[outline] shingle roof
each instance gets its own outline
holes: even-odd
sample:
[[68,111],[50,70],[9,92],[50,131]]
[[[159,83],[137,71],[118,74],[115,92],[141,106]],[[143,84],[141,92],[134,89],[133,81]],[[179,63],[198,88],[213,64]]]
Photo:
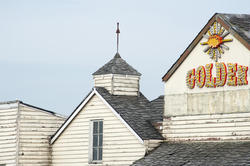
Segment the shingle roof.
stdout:
[[175,142],[169,143],[163,143],[155,150],[143,158],[133,163],[132,166],[192,166],[236,166],[234,165],[241,166],[250,165],[250,142],[244,142],[238,141],[236,142],[189,142],[183,143],[185,142],[173,143]]
[[234,30],[243,38],[249,43],[250,43],[250,15],[248,14],[217,14],[225,21],[226,21],[229,26]]
[[150,122],[151,118],[150,113],[151,109],[150,107],[150,103],[146,97],[145,97],[141,92],[139,96],[126,96],[112,95],[104,88],[100,87],[96,87],[97,92],[109,103],[112,107],[126,122],[143,140],[154,139],[163,139],[163,138],[158,132],[151,124]]
[[116,53],[116,54],[113,59],[112,59],[102,67],[96,71],[93,75],[97,75],[112,74],[132,75],[140,76],[141,74],[131,66],[124,60],[120,57],[119,53]]
[[150,102],[151,106],[151,112],[150,110],[151,117],[151,121],[156,122],[158,122],[163,121],[163,117],[164,105],[164,96],[162,95],[155,99]]

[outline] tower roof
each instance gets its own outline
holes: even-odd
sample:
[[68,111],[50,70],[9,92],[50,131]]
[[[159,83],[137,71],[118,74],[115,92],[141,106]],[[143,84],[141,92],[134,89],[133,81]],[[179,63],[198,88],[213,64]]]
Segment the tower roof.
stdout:
[[141,73],[140,73],[131,66],[124,60],[123,60],[119,54],[120,53],[116,53],[113,59],[112,59],[102,67],[92,74],[94,75],[98,75],[113,74],[131,75],[141,76]]

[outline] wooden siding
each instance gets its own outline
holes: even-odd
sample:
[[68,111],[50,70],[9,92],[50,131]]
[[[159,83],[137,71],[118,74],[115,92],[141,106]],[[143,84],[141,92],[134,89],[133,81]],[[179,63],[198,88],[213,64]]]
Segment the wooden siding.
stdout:
[[250,90],[248,89],[236,89],[232,90],[221,91],[211,92],[190,93],[178,94],[166,94],[165,97],[165,108],[164,115],[167,116],[178,116],[189,115],[210,114],[229,113],[246,112],[250,112],[249,107],[250,109]]
[[114,166],[125,166],[129,165],[136,160],[144,156],[145,152],[145,147],[139,141],[126,127],[113,113],[102,101],[98,96],[94,95],[83,109],[79,113],[54,143],[52,146],[52,166],[71,165],[75,166],[80,165],[89,165],[89,150],[91,146],[89,142],[90,140],[90,126],[91,120],[102,119],[104,127],[103,130],[103,160],[102,164],[97,165]]
[[19,134],[19,166],[47,166],[51,164],[51,148],[49,142],[50,138],[56,131],[61,125],[64,122],[65,118],[58,116],[52,114],[44,111],[23,105],[20,105],[20,111]]
[[219,114],[203,115],[181,116],[169,117],[164,119],[163,126],[163,133],[164,137],[168,140],[176,141],[187,140],[235,140],[233,139],[250,140],[250,113],[229,113],[227,114]]
[[0,109],[0,164],[6,164],[6,166],[16,166],[17,160],[17,146],[18,142],[17,137],[17,129],[18,123],[17,119],[18,109],[18,105],[19,104],[15,103],[6,104],[8,103],[4,104],[1,104]]
[[148,153],[158,147],[163,141],[164,140],[145,140],[144,143],[147,149],[147,153]]
[[107,89],[111,94],[118,95],[124,95],[137,96],[139,92],[139,83],[140,77],[138,76],[122,75],[110,74],[108,75],[94,76],[94,81],[95,87],[103,87]]

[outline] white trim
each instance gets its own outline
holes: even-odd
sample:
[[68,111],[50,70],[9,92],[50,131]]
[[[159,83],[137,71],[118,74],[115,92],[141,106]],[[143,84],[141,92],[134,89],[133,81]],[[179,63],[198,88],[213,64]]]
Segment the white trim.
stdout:
[[93,90],[95,91],[97,96],[101,98],[101,99],[111,110],[116,116],[119,120],[121,120],[122,123],[131,131],[140,142],[142,145],[144,142],[137,134],[124,120],[112,107],[95,89]]
[[95,93],[95,91],[94,89],[91,93],[84,101],[77,109],[69,118],[63,125],[56,133],[52,138],[50,142],[50,144],[53,144],[55,141],[61,134],[65,129],[71,122],[74,118],[81,110],[88,102],[92,97]]
[[65,129],[71,122],[75,117],[88,102],[92,97],[95,94],[108,106],[115,115],[128,129],[128,130],[132,132],[142,145],[144,142],[138,135],[124,120],[112,107],[98,92],[94,87],[94,89],[91,93],[77,109],[69,118],[63,125],[56,133],[52,138],[50,142],[50,144],[53,144],[55,141],[61,134]]

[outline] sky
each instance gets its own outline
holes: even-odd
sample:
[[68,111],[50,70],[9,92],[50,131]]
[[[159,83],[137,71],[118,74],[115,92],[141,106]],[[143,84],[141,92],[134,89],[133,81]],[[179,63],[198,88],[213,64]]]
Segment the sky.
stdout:
[[107,0],[103,1],[91,0],[0,0],[0,83],[0,101],[20,100],[26,103],[68,116],[91,90],[94,86],[92,74],[106,63],[113,58],[116,52],[116,23],[120,21],[120,41],[119,52],[122,58],[141,73],[140,90],[150,101],[164,94],[164,84],[161,79],[162,77],[183,52],[211,17],[216,13],[250,14],[250,0],[211,0],[207,1],[195,0],[176,0],[172,1],[164,0]]

